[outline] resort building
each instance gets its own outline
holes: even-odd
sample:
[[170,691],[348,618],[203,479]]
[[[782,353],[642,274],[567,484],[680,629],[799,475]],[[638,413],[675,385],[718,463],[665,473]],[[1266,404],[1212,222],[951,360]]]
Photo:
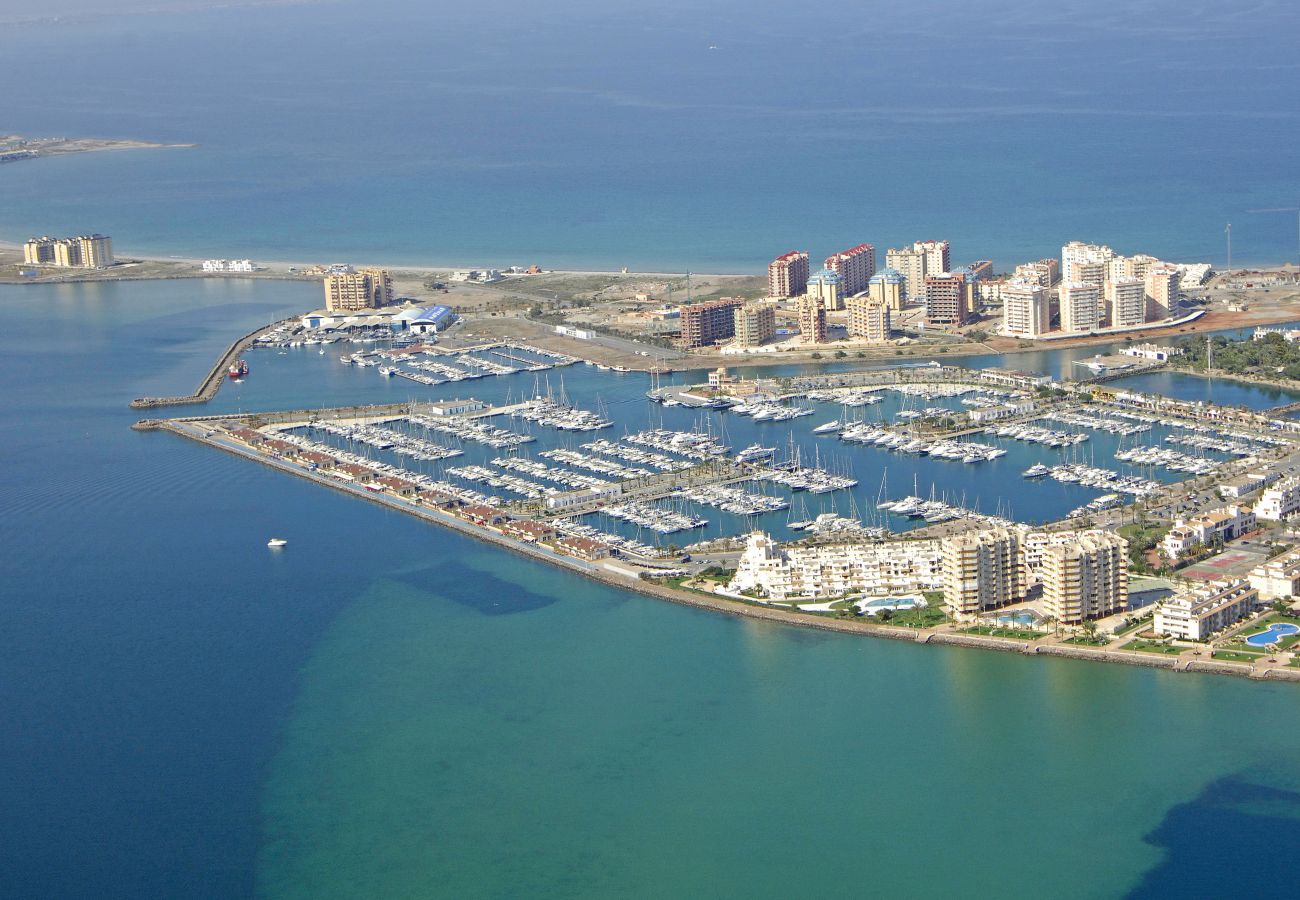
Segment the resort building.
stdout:
[[831,256],[825,260],[824,268],[835,273],[840,277],[842,294],[846,297],[850,297],[866,290],[870,279],[875,273],[875,250],[873,245],[864,243]]
[[969,617],[1022,599],[1024,591],[1018,535],[1013,531],[1004,528],[949,536],[942,541],[942,574],[944,601],[955,617]]
[[683,349],[694,349],[711,345],[735,336],[735,312],[746,303],[742,298],[722,298],[715,300],[683,305],[680,312],[681,329],[679,343]]
[[845,309],[845,294],[839,275],[827,268],[807,278],[807,296],[815,298],[827,311],[835,311]]
[[1257,590],[1261,602],[1269,602],[1281,599],[1290,599],[1300,595],[1300,551],[1294,551],[1268,561],[1252,570],[1248,576],[1251,586]]
[[774,298],[787,298],[800,296],[805,293],[810,270],[808,253],[804,251],[792,251],[778,257],[769,264],[768,275],[768,296]]
[[926,323],[933,325],[963,325],[968,319],[970,305],[968,296],[969,286],[963,274],[946,272],[942,274],[926,276],[925,282]]
[[1017,266],[1013,274],[1013,280],[1033,281],[1045,288],[1049,288],[1055,285],[1060,279],[1060,261],[1056,259],[1045,259],[1034,262],[1026,263]]
[[1188,640],[1203,640],[1249,616],[1258,607],[1259,593],[1245,578],[1208,583],[1193,590],[1176,595],[1160,603],[1155,612],[1153,627],[1158,634]]
[[899,249],[889,249],[886,253],[886,261],[887,267],[899,273],[903,280],[903,302],[907,303],[916,302],[924,298],[925,278],[927,273],[925,252],[910,247]]
[[1088,620],[1109,615],[1128,607],[1127,541],[1112,532],[1093,531],[1078,535],[1076,540],[1043,549],[1041,575],[1045,612],[1062,624],[1078,624]]
[[848,314],[848,336],[863,339],[870,343],[885,343],[890,339],[891,323],[891,311],[889,306],[873,299],[869,296],[850,297],[847,302]]
[[356,270],[332,272],[324,277],[325,309],[332,312],[382,308],[392,303],[393,290],[391,277],[386,270],[374,268],[364,268]]
[[755,532],[750,535],[728,589],[777,601],[828,598],[854,594],[877,596],[939,590],[942,583],[942,546],[939,540],[886,541],[784,548],[765,533]]
[[1096,330],[1099,325],[1099,314],[1102,292],[1099,284],[1063,281],[1058,288],[1061,331],[1073,333],[1084,333]]
[[1170,317],[1177,309],[1180,298],[1180,276],[1176,267],[1161,264],[1151,268],[1145,275],[1145,285],[1147,321],[1158,321]]
[[757,347],[769,341],[774,337],[776,327],[775,304],[769,301],[755,301],[734,309],[734,335],[736,344],[743,347]]
[[885,268],[871,277],[868,284],[868,295],[871,299],[883,304],[895,313],[903,309],[906,287],[906,282],[904,276],[896,270],[891,268]]
[[1253,508],[1257,518],[1271,520],[1282,520],[1300,511],[1300,479],[1288,478],[1263,491]]
[[62,268],[106,268],[115,265],[111,237],[99,234],[62,238],[43,237],[30,239],[24,243],[24,262],[28,265],[44,265]]
[[1032,339],[1039,337],[1050,330],[1050,302],[1048,289],[1034,281],[1017,278],[1004,284],[1001,290],[1001,297],[1003,305],[1003,335]]
[[1113,327],[1119,327],[1140,325],[1146,321],[1147,307],[1145,282],[1141,279],[1122,276],[1117,280],[1108,280],[1104,288],[1105,300],[1109,323]]
[[798,305],[799,326],[802,342],[812,344],[823,344],[827,342],[828,336],[826,321],[826,308],[817,298],[811,295],[807,295],[799,300]]
[[1096,286],[1099,290],[1107,279],[1108,263],[1117,256],[1111,247],[1075,241],[1071,241],[1062,248],[1061,271],[1061,280],[1066,283],[1090,284]]

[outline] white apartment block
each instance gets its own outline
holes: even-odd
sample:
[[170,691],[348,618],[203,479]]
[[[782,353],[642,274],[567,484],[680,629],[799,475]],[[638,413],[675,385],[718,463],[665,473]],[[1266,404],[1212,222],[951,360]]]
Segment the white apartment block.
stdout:
[[1107,278],[1109,263],[1117,255],[1110,247],[1076,241],[1071,241],[1062,247],[1061,279],[1065,283],[1080,283],[1091,284],[1100,288]]
[[911,302],[924,297],[926,276],[931,273],[927,270],[926,252],[910,248],[890,249],[886,251],[886,267],[898,271],[903,278],[904,302]]
[[1118,280],[1107,280],[1104,290],[1110,325],[1116,327],[1140,325],[1146,321],[1147,307],[1145,282],[1141,279],[1121,276]]
[[1300,479],[1291,478],[1280,482],[1264,490],[1253,508],[1257,518],[1277,521],[1284,519],[1300,511]]
[[1099,314],[1102,294],[1100,285],[1088,283],[1063,281],[1059,288],[1059,298],[1061,329],[1063,332],[1084,333],[1095,330],[1099,325]]
[[925,275],[935,275],[951,271],[949,242],[945,240],[939,241],[929,240],[931,241],[918,241],[913,244],[913,250],[925,254]]
[[938,540],[889,541],[784,548],[765,533],[753,532],[739,561],[736,573],[728,586],[732,591],[754,591],[770,600],[779,601],[837,597],[852,593],[880,596],[938,590],[942,587],[942,543]]
[[1250,585],[1258,591],[1260,602],[1269,602],[1280,599],[1290,599],[1300,594],[1300,550],[1292,552],[1268,561],[1251,571],[1248,576]]
[[1154,614],[1154,629],[1158,634],[1189,640],[1203,640],[1250,615],[1258,605],[1259,593],[1246,579],[1236,579],[1209,583],[1161,602]]
[[1185,520],[1180,518],[1163,539],[1161,549],[1166,557],[1173,559],[1193,548],[1216,541],[1225,542],[1233,540],[1256,528],[1257,514],[1249,507],[1234,504],[1224,508],[1211,511]]
[[1050,331],[1051,304],[1048,290],[1036,282],[1027,280],[1014,280],[1004,283],[1000,292],[1003,305],[1003,335],[1034,339]]

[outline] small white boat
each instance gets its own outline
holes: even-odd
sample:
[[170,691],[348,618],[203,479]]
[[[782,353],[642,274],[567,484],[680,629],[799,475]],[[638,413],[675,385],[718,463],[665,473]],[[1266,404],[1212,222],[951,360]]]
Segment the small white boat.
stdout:
[[268,548],[279,548],[287,545],[288,541],[280,538],[271,538],[267,543]]
[[840,430],[843,426],[838,419],[815,427],[812,431],[815,434],[826,434]]

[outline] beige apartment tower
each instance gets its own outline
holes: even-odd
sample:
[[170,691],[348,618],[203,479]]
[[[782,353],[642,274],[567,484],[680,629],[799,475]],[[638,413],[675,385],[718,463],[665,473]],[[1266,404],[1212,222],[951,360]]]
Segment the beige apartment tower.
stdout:
[[1161,264],[1153,266],[1147,270],[1145,277],[1146,309],[1147,321],[1159,321],[1171,316],[1176,309],[1180,298],[1180,274],[1175,267]]
[[392,303],[393,295],[392,281],[388,272],[384,269],[366,268],[350,272],[329,274],[325,277],[324,288],[327,310],[343,312],[382,308]]
[[809,255],[806,251],[792,251],[778,257],[769,264],[768,275],[769,279],[768,292],[769,297],[780,299],[800,296],[805,293],[810,272]]
[[903,277],[903,302],[923,301],[927,271],[925,252],[909,247],[898,249],[890,249],[886,251],[886,267],[898,272]]
[[889,306],[873,299],[869,296],[851,297],[847,302],[848,312],[848,336],[861,338],[870,343],[883,344],[889,340],[891,327],[891,311]]
[[1127,556],[1128,546],[1125,539],[1111,532],[1095,531],[1079,536],[1077,541],[1044,548],[1041,572],[1045,611],[1059,622],[1068,625],[1106,616],[1127,608],[1128,596]]
[[1002,285],[1001,294],[1003,305],[1003,334],[1032,340],[1050,331],[1051,308],[1049,290],[1034,280],[1013,280]]
[[799,324],[802,342],[808,344],[823,344],[827,342],[828,336],[826,321],[826,308],[816,297],[809,295],[800,299],[798,305]]
[[1058,287],[1059,297],[1061,331],[1065,332],[1078,333],[1086,333],[1094,330],[1099,326],[1102,291],[1098,284],[1064,282]]
[[866,290],[870,279],[875,273],[875,250],[872,245],[864,243],[829,257],[825,260],[824,268],[837,274],[841,281],[841,291],[845,297],[850,297]]
[[24,245],[24,262],[29,265],[47,265],[66,268],[107,268],[115,264],[111,238],[100,233],[66,238],[53,238],[48,236],[29,239]]
[[1023,599],[1024,583],[1018,534],[1006,528],[952,535],[943,540],[943,557],[942,580],[945,603],[957,618],[969,617]]
[[775,304],[767,301],[756,301],[737,307],[734,311],[734,335],[736,344],[743,347],[758,347],[774,338],[776,325]]
[[1110,326],[1117,327],[1140,325],[1146,321],[1147,307],[1145,284],[1143,279],[1122,276],[1116,280],[1108,281],[1105,286],[1105,297]]

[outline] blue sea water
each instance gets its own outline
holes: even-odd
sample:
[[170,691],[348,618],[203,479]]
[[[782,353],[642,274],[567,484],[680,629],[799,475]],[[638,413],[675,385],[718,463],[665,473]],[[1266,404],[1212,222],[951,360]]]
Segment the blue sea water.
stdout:
[[403,262],[754,271],[791,246],[810,249],[817,258],[865,239],[881,249],[928,236],[949,238],[956,263],[990,257],[1003,270],[1024,259],[1055,255],[1064,241],[1081,237],[1177,260],[1225,261],[1224,225],[1233,223],[1235,262],[1282,262],[1297,253],[1295,17],[1288,3],[1266,0],[1245,10],[1202,1],[1051,5],[1009,0],[969,4],[926,0],[899,11],[827,0],[691,5],[487,2],[462,9],[405,0],[157,12],[7,28],[0,37],[6,129],[29,134],[96,135],[198,143],[197,149],[84,155],[5,167],[0,238],[96,230],[112,234],[123,252]]

